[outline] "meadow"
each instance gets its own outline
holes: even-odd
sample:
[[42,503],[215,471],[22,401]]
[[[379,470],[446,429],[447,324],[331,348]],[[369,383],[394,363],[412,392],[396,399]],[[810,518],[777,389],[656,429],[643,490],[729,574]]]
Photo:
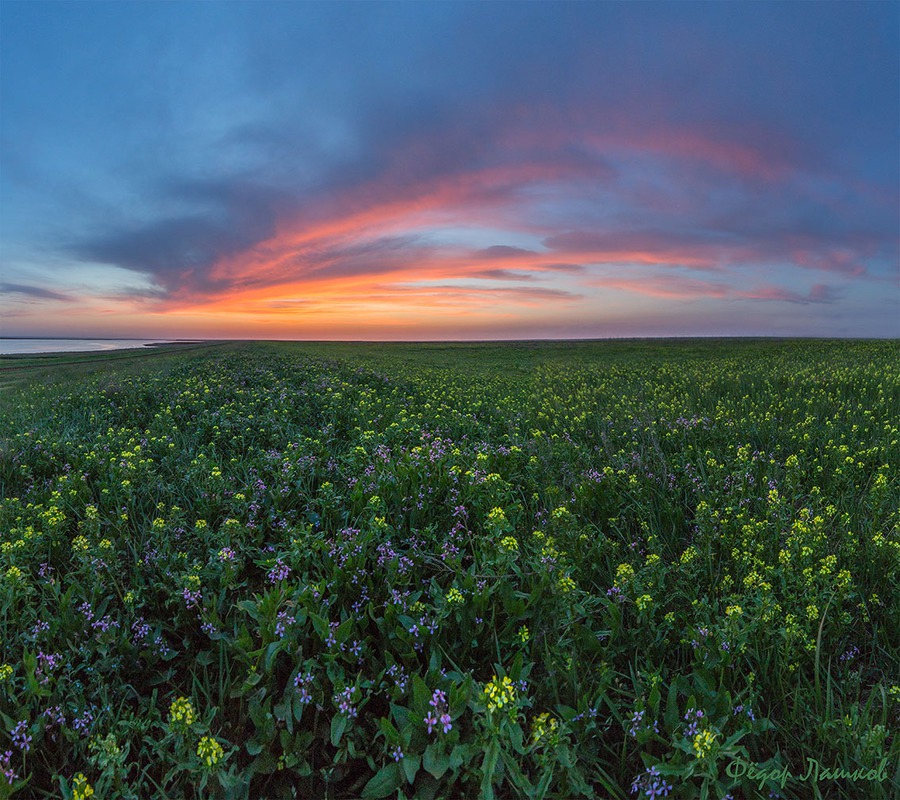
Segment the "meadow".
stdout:
[[0,798],[462,798],[896,798],[900,775],[900,344],[882,341],[689,340],[423,345],[234,343],[173,352],[0,360]]

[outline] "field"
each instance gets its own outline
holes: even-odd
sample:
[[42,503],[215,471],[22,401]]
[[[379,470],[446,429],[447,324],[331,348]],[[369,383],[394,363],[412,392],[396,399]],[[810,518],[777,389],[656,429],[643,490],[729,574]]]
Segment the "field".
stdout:
[[0,404],[0,797],[182,798],[459,797],[895,798],[900,782],[900,348],[897,342],[686,340],[462,345],[226,344],[173,352],[4,360]]

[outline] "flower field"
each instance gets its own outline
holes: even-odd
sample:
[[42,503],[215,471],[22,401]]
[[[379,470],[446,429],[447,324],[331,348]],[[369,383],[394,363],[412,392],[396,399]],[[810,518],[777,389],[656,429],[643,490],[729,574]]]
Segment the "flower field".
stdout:
[[897,342],[700,341],[465,345],[235,344],[87,365],[63,374],[41,365],[0,393],[0,797],[36,798],[413,798],[894,798],[900,783],[900,352]]

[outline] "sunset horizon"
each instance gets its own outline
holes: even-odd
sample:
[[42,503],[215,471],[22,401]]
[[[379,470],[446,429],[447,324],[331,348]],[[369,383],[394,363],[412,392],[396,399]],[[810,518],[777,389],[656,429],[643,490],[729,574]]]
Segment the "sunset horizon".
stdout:
[[325,341],[485,341],[707,337],[891,338],[900,336],[900,206],[898,4],[809,5],[637,4],[396,5],[392,4],[7,4],[3,5],[0,83],[0,288],[2,336]]

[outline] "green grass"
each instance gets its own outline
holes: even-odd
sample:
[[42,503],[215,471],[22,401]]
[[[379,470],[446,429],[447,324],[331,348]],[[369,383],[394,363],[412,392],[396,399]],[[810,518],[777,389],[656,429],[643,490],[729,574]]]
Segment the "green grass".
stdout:
[[[621,341],[448,344],[226,343],[173,350],[0,360],[0,702],[2,770],[0,797],[82,796],[86,780],[99,797],[634,797],[659,781],[677,798],[893,798],[900,778],[900,479],[900,348],[895,341],[625,340]],[[808,759],[845,774],[807,777]]]

